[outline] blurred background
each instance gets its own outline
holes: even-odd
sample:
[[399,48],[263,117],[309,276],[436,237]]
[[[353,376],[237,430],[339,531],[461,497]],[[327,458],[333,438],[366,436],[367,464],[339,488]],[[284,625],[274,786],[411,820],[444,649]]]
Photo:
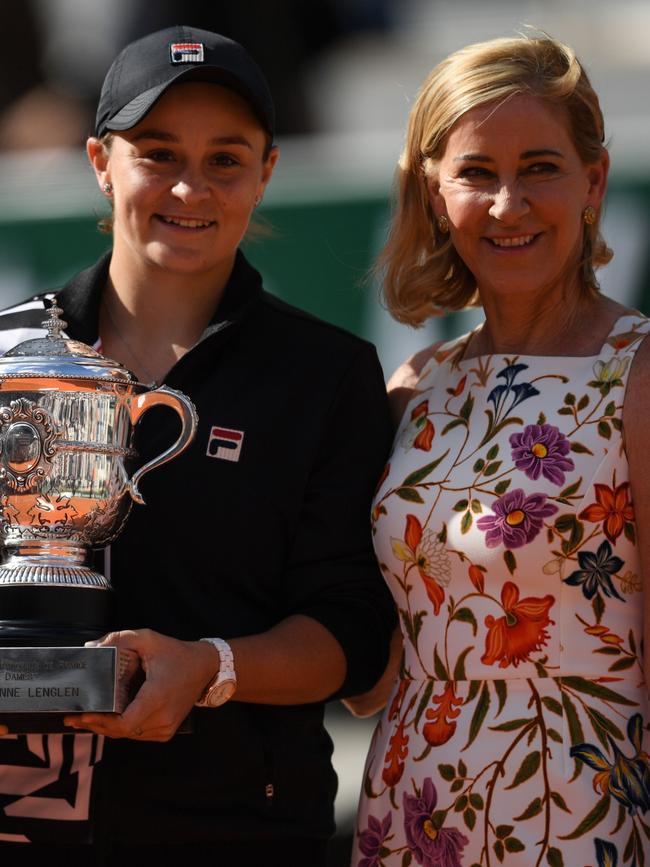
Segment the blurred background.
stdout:
[[[425,0],[240,0],[229,4],[192,0],[10,0],[3,4],[4,45],[0,57],[0,307],[59,284],[93,261],[111,242],[95,228],[106,207],[83,156],[83,142],[92,129],[96,101],[105,71],[121,46],[147,32],[181,22],[218,31],[245,44],[266,72],[276,99],[281,160],[259,215],[274,229],[271,237],[247,243],[247,254],[265,276],[267,288],[289,301],[374,341],[387,376],[406,355],[438,338],[464,332],[481,318],[477,311],[437,319],[418,331],[393,323],[380,305],[378,291],[366,274],[383,240],[390,212],[391,182],[409,109],[421,81],[436,62],[463,44],[514,33],[529,24],[573,45],[601,96],[613,164],[603,229],[616,258],[600,275],[604,292],[650,314],[650,50],[650,4],[645,0]],[[339,832],[332,848],[332,867],[348,863],[353,815],[373,721],[355,720],[335,705],[327,713],[340,783],[337,813]]]

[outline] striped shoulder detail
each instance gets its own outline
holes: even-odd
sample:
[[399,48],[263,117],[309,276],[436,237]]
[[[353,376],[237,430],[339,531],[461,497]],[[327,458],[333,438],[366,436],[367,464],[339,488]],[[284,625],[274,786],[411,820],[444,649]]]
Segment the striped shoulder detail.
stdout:
[[52,295],[48,294],[31,299],[0,311],[0,355],[22,341],[36,338],[43,335],[42,323],[45,317],[44,312],[46,308],[45,301],[50,299]]

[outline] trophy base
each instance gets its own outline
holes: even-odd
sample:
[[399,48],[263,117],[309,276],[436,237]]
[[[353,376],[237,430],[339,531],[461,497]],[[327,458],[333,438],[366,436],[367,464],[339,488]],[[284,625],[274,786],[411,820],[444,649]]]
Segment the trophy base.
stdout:
[[87,712],[122,712],[141,684],[143,675],[136,652],[112,647],[6,647],[0,647],[0,724],[7,726],[11,734],[71,732],[70,728],[63,725],[64,715]]

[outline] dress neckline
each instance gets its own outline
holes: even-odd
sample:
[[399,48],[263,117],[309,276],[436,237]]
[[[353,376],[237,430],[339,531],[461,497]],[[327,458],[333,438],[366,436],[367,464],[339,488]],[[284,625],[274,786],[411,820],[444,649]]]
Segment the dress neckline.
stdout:
[[638,311],[622,314],[615,319],[598,352],[594,354],[584,355],[544,354],[532,354],[512,352],[498,352],[484,353],[467,358],[464,357],[464,351],[469,341],[482,325],[481,323],[469,332],[442,345],[435,354],[436,356],[445,355],[443,361],[452,361],[459,366],[498,356],[511,356],[518,359],[548,360],[559,359],[565,360],[572,359],[596,360],[602,358],[604,354],[614,355],[618,350],[609,341],[620,328],[621,323],[628,319],[635,321],[648,321],[648,318]]

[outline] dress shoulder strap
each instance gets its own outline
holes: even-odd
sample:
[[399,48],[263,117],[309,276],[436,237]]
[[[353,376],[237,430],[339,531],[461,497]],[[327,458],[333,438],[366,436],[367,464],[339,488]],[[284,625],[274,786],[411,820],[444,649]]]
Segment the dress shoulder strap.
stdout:
[[614,324],[602,347],[597,359],[593,366],[594,377],[600,382],[617,382],[626,386],[632,360],[641,343],[650,331],[650,320],[641,314],[636,312],[620,317]]
[[614,356],[633,354],[643,339],[650,331],[650,319],[637,312],[621,316],[616,320],[599,353],[600,359],[606,362]]

